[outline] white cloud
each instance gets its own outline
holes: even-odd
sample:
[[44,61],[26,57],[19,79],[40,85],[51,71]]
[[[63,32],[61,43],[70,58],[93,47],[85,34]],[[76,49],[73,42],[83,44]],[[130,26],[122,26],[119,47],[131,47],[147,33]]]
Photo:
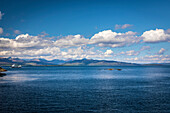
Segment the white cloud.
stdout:
[[139,55],[140,51],[139,51],[129,50],[131,51],[121,52],[117,55],[123,55],[134,56]]
[[158,53],[159,54],[164,54],[165,51],[167,51],[163,48],[161,48]]
[[169,42],[170,40],[170,34],[164,33],[166,32],[162,29],[157,29],[155,30],[145,31],[142,35],[144,43],[145,42],[151,43],[164,42]]
[[[70,37],[65,37],[62,39],[56,40],[58,41],[47,40],[38,36],[32,36],[28,34],[20,34],[22,35],[18,35],[15,39],[4,38],[0,38],[0,56],[6,57],[10,57],[10,56],[14,57],[25,58],[38,58],[55,59],[55,58],[60,59],[66,59],[71,58],[75,59],[86,58],[100,58],[105,55],[104,54],[104,53],[98,50],[94,50],[94,48],[90,48],[85,46],[83,47],[82,45],[86,44],[88,40],[87,38],[87,40],[79,35],[77,35]],[[65,45],[67,42],[68,44],[69,45]],[[66,42],[62,42],[61,40],[62,40]],[[65,48],[65,47],[69,47],[70,48]],[[71,43],[70,45],[69,43],[70,41]],[[61,42],[62,44],[59,43],[61,41]],[[60,49],[63,48],[63,50]]]
[[8,57],[12,56],[13,57],[20,57],[25,58],[23,57],[27,58],[29,57],[31,58],[36,57],[41,58],[42,56],[46,57],[44,56],[61,56],[60,49],[61,48],[53,47],[45,47],[41,49],[30,49],[32,50],[26,49],[16,49],[4,50],[0,52],[0,56]]
[[113,53],[114,52],[110,49],[108,50],[103,54],[108,55],[109,55]]
[[18,35],[15,39],[4,38],[0,38],[0,47],[3,48],[37,48],[46,46],[50,46],[52,42],[47,40],[44,40],[40,38],[37,36],[32,36],[28,34],[20,34],[22,35]]
[[[38,57],[48,56],[48,58],[52,58],[51,57],[63,59],[64,58],[83,58],[92,53],[92,51],[91,50],[87,51],[80,47],[87,44],[89,40],[90,39],[85,39],[83,36],[79,35],[73,35],[75,36],[70,35],[66,37],[62,37],[62,38],[55,41],[51,40],[47,40],[46,38],[42,38],[42,36],[32,36],[28,34],[20,34],[22,35],[18,35],[15,39],[4,38],[0,38],[0,55],[6,57],[12,56],[15,57],[23,57],[32,58],[33,56]],[[67,51],[61,51],[60,48],[66,48],[66,47],[71,47],[66,49]],[[78,45],[78,48],[76,49],[70,48],[72,47],[77,47]]]
[[119,33],[113,32],[110,30],[107,30],[100,32],[94,35],[90,40],[90,44],[96,44],[101,47],[119,47],[126,46],[130,45],[134,43],[138,43],[141,39],[140,37],[135,36],[136,34],[136,32],[129,31],[125,33]]
[[[89,39],[86,38],[81,35],[69,35],[65,37],[59,37],[61,38],[53,37],[47,37],[48,35],[47,33],[43,33],[37,36],[33,36],[28,34],[22,34],[18,35],[15,39],[5,38],[0,38],[0,56],[6,57],[10,57],[10,56],[14,57],[27,58],[38,58],[55,59],[53,58],[62,59],[66,59],[70,58],[75,59],[87,58],[100,59],[110,59],[114,57],[118,57],[120,55],[124,55],[123,58],[124,56],[133,57],[139,55],[141,51],[148,50],[150,49],[150,46],[144,46],[142,47],[138,50],[134,49],[134,50],[123,51],[119,53],[114,53],[114,55],[112,49],[108,49],[105,51],[103,50],[107,49],[102,47],[110,47],[112,48],[117,47],[130,46],[129,45],[138,43],[143,40],[144,38],[146,42],[146,37],[144,34],[145,38],[136,35],[136,32],[129,31],[124,33],[120,33],[114,32],[110,30],[106,30],[96,34]],[[166,50],[163,48],[156,54],[163,54]],[[146,31],[148,35],[156,32],[156,30],[149,30],[153,32]],[[143,60],[137,56],[134,60],[135,61]],[[164,32],[163,36],[168,35],[168,34]],[[100,47],[91,47],[94,45],[98,46]],[[168,58],[166,57],[164,61],[167,61]],[[154,61],[156,59],[161,60],[155,57]],[[145,57],[144,59],[148,58],[149,57]],[[152,59],[150,58],[150,60],[154,60]],[[158,35],[160,35],[159,32]]]
[[130,27],[134,25],[128,24],[120,25],[116,24],[115,27],[115,29],[125,29]]
[[0,11],[0,20],[1,20],[3,15],[5,14]]
[[62,52],[62,57],[65,59],[72,58],[73,59],[77,59],[88,58],[89,59],[93,58],[97,59],[106,57],[103,52],[99,50],[95,50],[93,47],[89,48],[84,46],[84,47],[71,48],[67,49],[67,51]]
[[59,47],[69,47],[76,46],[80,46],[88,44],[89,40],[90,39],[87,39],[80,35],[71,35],[67,36],[55,41],[54,44],[55,45]]
[[106,52],[104,54],[105,57],[113,57],[113,52],[110,48],[109,50],[106,50]]
[[57,55],[55,56],[60,55],[60,48],[56,47],[45,47],[41,49],[36,50],[38,49],[36,49],[25,51],[21,54],[27,55],[30,54],[28,55],[35,56],[44,56],[55,55]]
[[4,33],[3,32],[3,28],[1,26],[0,28],[0,34]]

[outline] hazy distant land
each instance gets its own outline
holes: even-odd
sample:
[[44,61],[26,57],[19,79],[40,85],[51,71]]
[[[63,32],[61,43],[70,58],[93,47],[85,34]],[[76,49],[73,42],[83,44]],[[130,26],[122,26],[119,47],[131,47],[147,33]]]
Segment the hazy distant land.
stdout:
[[13,64],[25,66],[135,66],[144,65],[148,66],[157,65],[170,65],[169,63],[159,64],[160,63],[156,64],[143,64],[129,63],[116,61],[100,60],[87,59],[75,60],[71,59],[67,60],[62,60],[56,59],[52,60],[40,59],[32,59],[28,60],[16,58],[12,58],[10,57],[8,58],[0,58],[0,66],[11,66]]

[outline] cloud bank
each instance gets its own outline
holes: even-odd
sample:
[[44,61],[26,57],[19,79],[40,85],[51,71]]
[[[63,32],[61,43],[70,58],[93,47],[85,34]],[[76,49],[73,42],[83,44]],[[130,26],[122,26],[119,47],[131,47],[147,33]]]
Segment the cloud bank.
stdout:
[[[70,35],[58,38],[56,37],[48,37],[48,34],[44,33],[40,35],[34,36],[27,34],[22,34],[18,35],[15,39],[6,38],[2,37],[0,39],[0,56],[3,57],[8,57],[31,58],[36,58],[57,59],[65,59],[70,58],[77,59],[84,58],[105,59],[109,58],[112,59],[116,56],[117,57],[121,55],[128,56],[138,56],[142,51],[146,50],[150,50],[150,46],[145,46],[141,47],[138,51],[133,50],[133,49],[128,51],[124,51],[117,53],[113,52],[114,47],[115,48],[119,48],[132,45],[135,44],[141,44],[141,42],[146,43],[153,43],[151,44],[162,42],[169,42],[170,33],[169,35],[167,31],[166,31],[162,29],[155,29],[157,30],[152,30],[146,31],[140,36],[138,36],[136,32],[129,31],[124,33],[120,33],[114,32],[111,30],[105,30],[95,34],[90,38],[86,38],[83,36],[79,34],[75,35]],[[156,52],[157,55],[163,55],[166,50],[162,47],[157,54]],[[136,58],[132,60],[136,61],[140,58],[136,57],[138,58]],[[165,61],[169,58],[165,58],[167,59],[163,61]],[[151,60],[151,57],[148,58]],[[152,58],[155,59],[155,57]]]
[[170,55],[146,55],[142,57],[129,58],[125,58],[123,61],[127,62],[138,63],[170,63]]

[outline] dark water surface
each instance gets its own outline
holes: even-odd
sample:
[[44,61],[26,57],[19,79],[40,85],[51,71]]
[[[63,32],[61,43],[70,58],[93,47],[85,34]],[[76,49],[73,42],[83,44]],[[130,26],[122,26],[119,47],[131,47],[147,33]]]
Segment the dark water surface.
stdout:
[[166,66],[162,66],[130,67],[116,67],[124,69],[122,71],[112,70],[114,71],[103,70],[110,67],[31,67],[15,68],[3,67],[8,70],[8,71],[6,76],[0,78],[0,113],[8,113],[13,112],[17,113],[32,112],[38,112],[42,113],[51,112],[79,113],[93,112],[100,113],[128,113],[147,112],[170,113],[170,67]]

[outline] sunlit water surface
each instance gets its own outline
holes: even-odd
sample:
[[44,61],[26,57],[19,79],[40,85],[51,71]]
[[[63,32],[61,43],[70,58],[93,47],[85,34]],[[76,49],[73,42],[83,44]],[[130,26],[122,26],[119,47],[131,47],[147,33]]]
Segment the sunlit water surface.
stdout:
[[114,70],[110,71],[105,69],[113,67],[29,67],[18,68],[2,67],[8,70],[6,73],[7,75],[3,77],[0,77],[0,112],[5,113],[15,112],[17,113],[32,112],[36,112],[45,113],[50,112],[81,113],[91,112],[102,113],[122,113],[127,112],[131,113],[144,112],[155,112],[164,113],[170,112],[170,66],[147,66],[131,67],[125,66],[127,67],[114,67],[115,68],[120,68],[123,70],[121,71]]

